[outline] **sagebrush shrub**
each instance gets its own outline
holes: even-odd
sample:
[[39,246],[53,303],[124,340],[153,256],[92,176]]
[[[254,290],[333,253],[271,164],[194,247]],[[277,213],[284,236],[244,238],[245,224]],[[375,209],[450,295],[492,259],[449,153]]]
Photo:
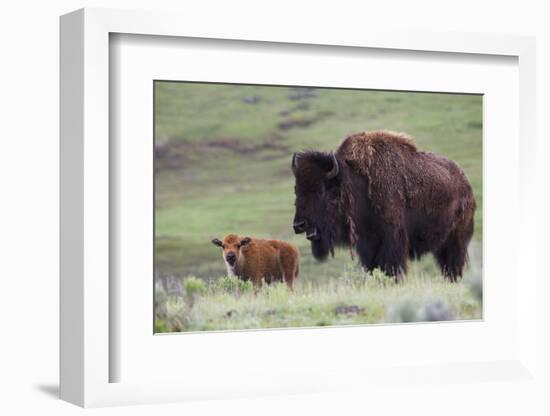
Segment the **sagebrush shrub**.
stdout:
[[185,300],[189,307],[193,307],[194,304],[199,296],[206,293],[206,285],[204,281],[192,276],[185,279],[183,284]]

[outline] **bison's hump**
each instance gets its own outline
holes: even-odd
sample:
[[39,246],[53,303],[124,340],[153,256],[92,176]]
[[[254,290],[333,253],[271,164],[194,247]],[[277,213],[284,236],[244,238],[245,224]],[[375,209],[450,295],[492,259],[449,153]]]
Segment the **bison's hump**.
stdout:
[[366,167],[371,166],[374,158],[383,159],[387,159],[391,155],[395,155],[401,153],[405,153],[409,154],[417,152],[417,148],[412,138],[408,134],[382,130],[358,133],[353,134],[345,138],[341,143],[337,151],[337,155],[341,158],[349,162],[360,174],[367,174]]

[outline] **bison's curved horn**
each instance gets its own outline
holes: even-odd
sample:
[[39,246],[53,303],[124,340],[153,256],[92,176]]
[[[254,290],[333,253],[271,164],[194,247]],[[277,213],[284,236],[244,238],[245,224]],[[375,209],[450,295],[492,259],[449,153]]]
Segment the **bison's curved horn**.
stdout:
[[294,171],[296,167],[296,165],[297,154],[293,153],[292,161],[292,165],[291,166]]
[[333,152],[330,153],[332,159],[333,165],[331,171],[330,170],[327,174],[327,179],[332,179],[336,177],[338,175],[339,171],[339,166],[336,158]]

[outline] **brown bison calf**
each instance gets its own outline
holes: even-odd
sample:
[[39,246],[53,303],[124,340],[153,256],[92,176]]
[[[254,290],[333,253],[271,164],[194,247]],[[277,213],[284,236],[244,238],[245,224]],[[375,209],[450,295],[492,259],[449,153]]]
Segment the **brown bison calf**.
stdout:
[[285,281],[289,288],[293,290],[293,284],[299,273],[300,254],[296,247],[288,243],[278,240],[268,240],[245,237],[240,237],[234,234],[229,234],[221,241],[216,238],[212,240],[213,244],[223,249],[223,258],[229,276],[236,276],[242,280],[251,280],[257,290],[262,285],[262,278],[267,283],[279,281]]

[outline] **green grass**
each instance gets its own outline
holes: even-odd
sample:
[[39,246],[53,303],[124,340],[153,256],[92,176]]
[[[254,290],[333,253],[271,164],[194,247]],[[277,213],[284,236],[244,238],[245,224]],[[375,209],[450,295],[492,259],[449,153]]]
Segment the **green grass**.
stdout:
[[[192,275],[207,282],[226,273],[219,249],[210,243],[210,239],[232,233],[257,237],[282,239],[296,244],[302,253],[301,275],[296,292],[291,297],[293,304],[303,302],[307,292],[311,302],[324,298],[318,287],[314,294],[309,289],[317,284],[329,291],[332,283],[357,265],[346,250],[337,250],[335,258],[321,264],[312,260],[308,241],[292,233],[291,224],[294,213],[293,179],[290,167],[292,152],[308,148],[333,151],[343,137],[352,132],[379,129],[403,131],[413,136],[421,149],[442,154],[456,161],[465,171],[473,187],[477,201],[473,247],[476,267],[481,264],[482,210],[482,96],[466,95],[320,89],[314,89],[309,97],[291,99],[296,92],[293,88],[232,85],[156,82],[155,87],[155,143],[159,155],[164,152],[156,161],[155,186],[155,261],[156,279],[181,279]],[[402,287],[381,292],[389,302],[409,293],[415,300],[421,292],[413,275]],[[431,257],[427,257],[412,265],[418,273],[431,277],[429,281],[445,285]],[[193,309],[202,310],[200,305],[225,301],[207,295]],[[447,290],[462,293],[463,284],[449,286]],[[358,314],[353,319],[363,322],[371,322],[370,318]],[[238,318],[246,328],[244,315]],[[363,294],[374,289],[365,286]],[[277,313],[268,320],[279,320]],[[314,319],[308,319],[309,325],[315,325]]]
[[284,284],[264,285],[259,292],[255,293],[250,283],[227,277],[208,281],[197,287],[201,280],[193,277],[182,280],[183,296],[169,296],[162,287],[157,288],[156,332],[173,332],[250,329],[292,327],[304,327],[446,320],[460,320],[479,319],[482,315],[479,274],[469,274],[461,284],[451,284],[431,275],[416,271],[409,274],[405,284],[397,284],[378,270],[366,276],[362,270],[351,267],[340,274],[336,274],[330,279],[317,282],[310,280],[299,282],[294,292],[290,292]]

